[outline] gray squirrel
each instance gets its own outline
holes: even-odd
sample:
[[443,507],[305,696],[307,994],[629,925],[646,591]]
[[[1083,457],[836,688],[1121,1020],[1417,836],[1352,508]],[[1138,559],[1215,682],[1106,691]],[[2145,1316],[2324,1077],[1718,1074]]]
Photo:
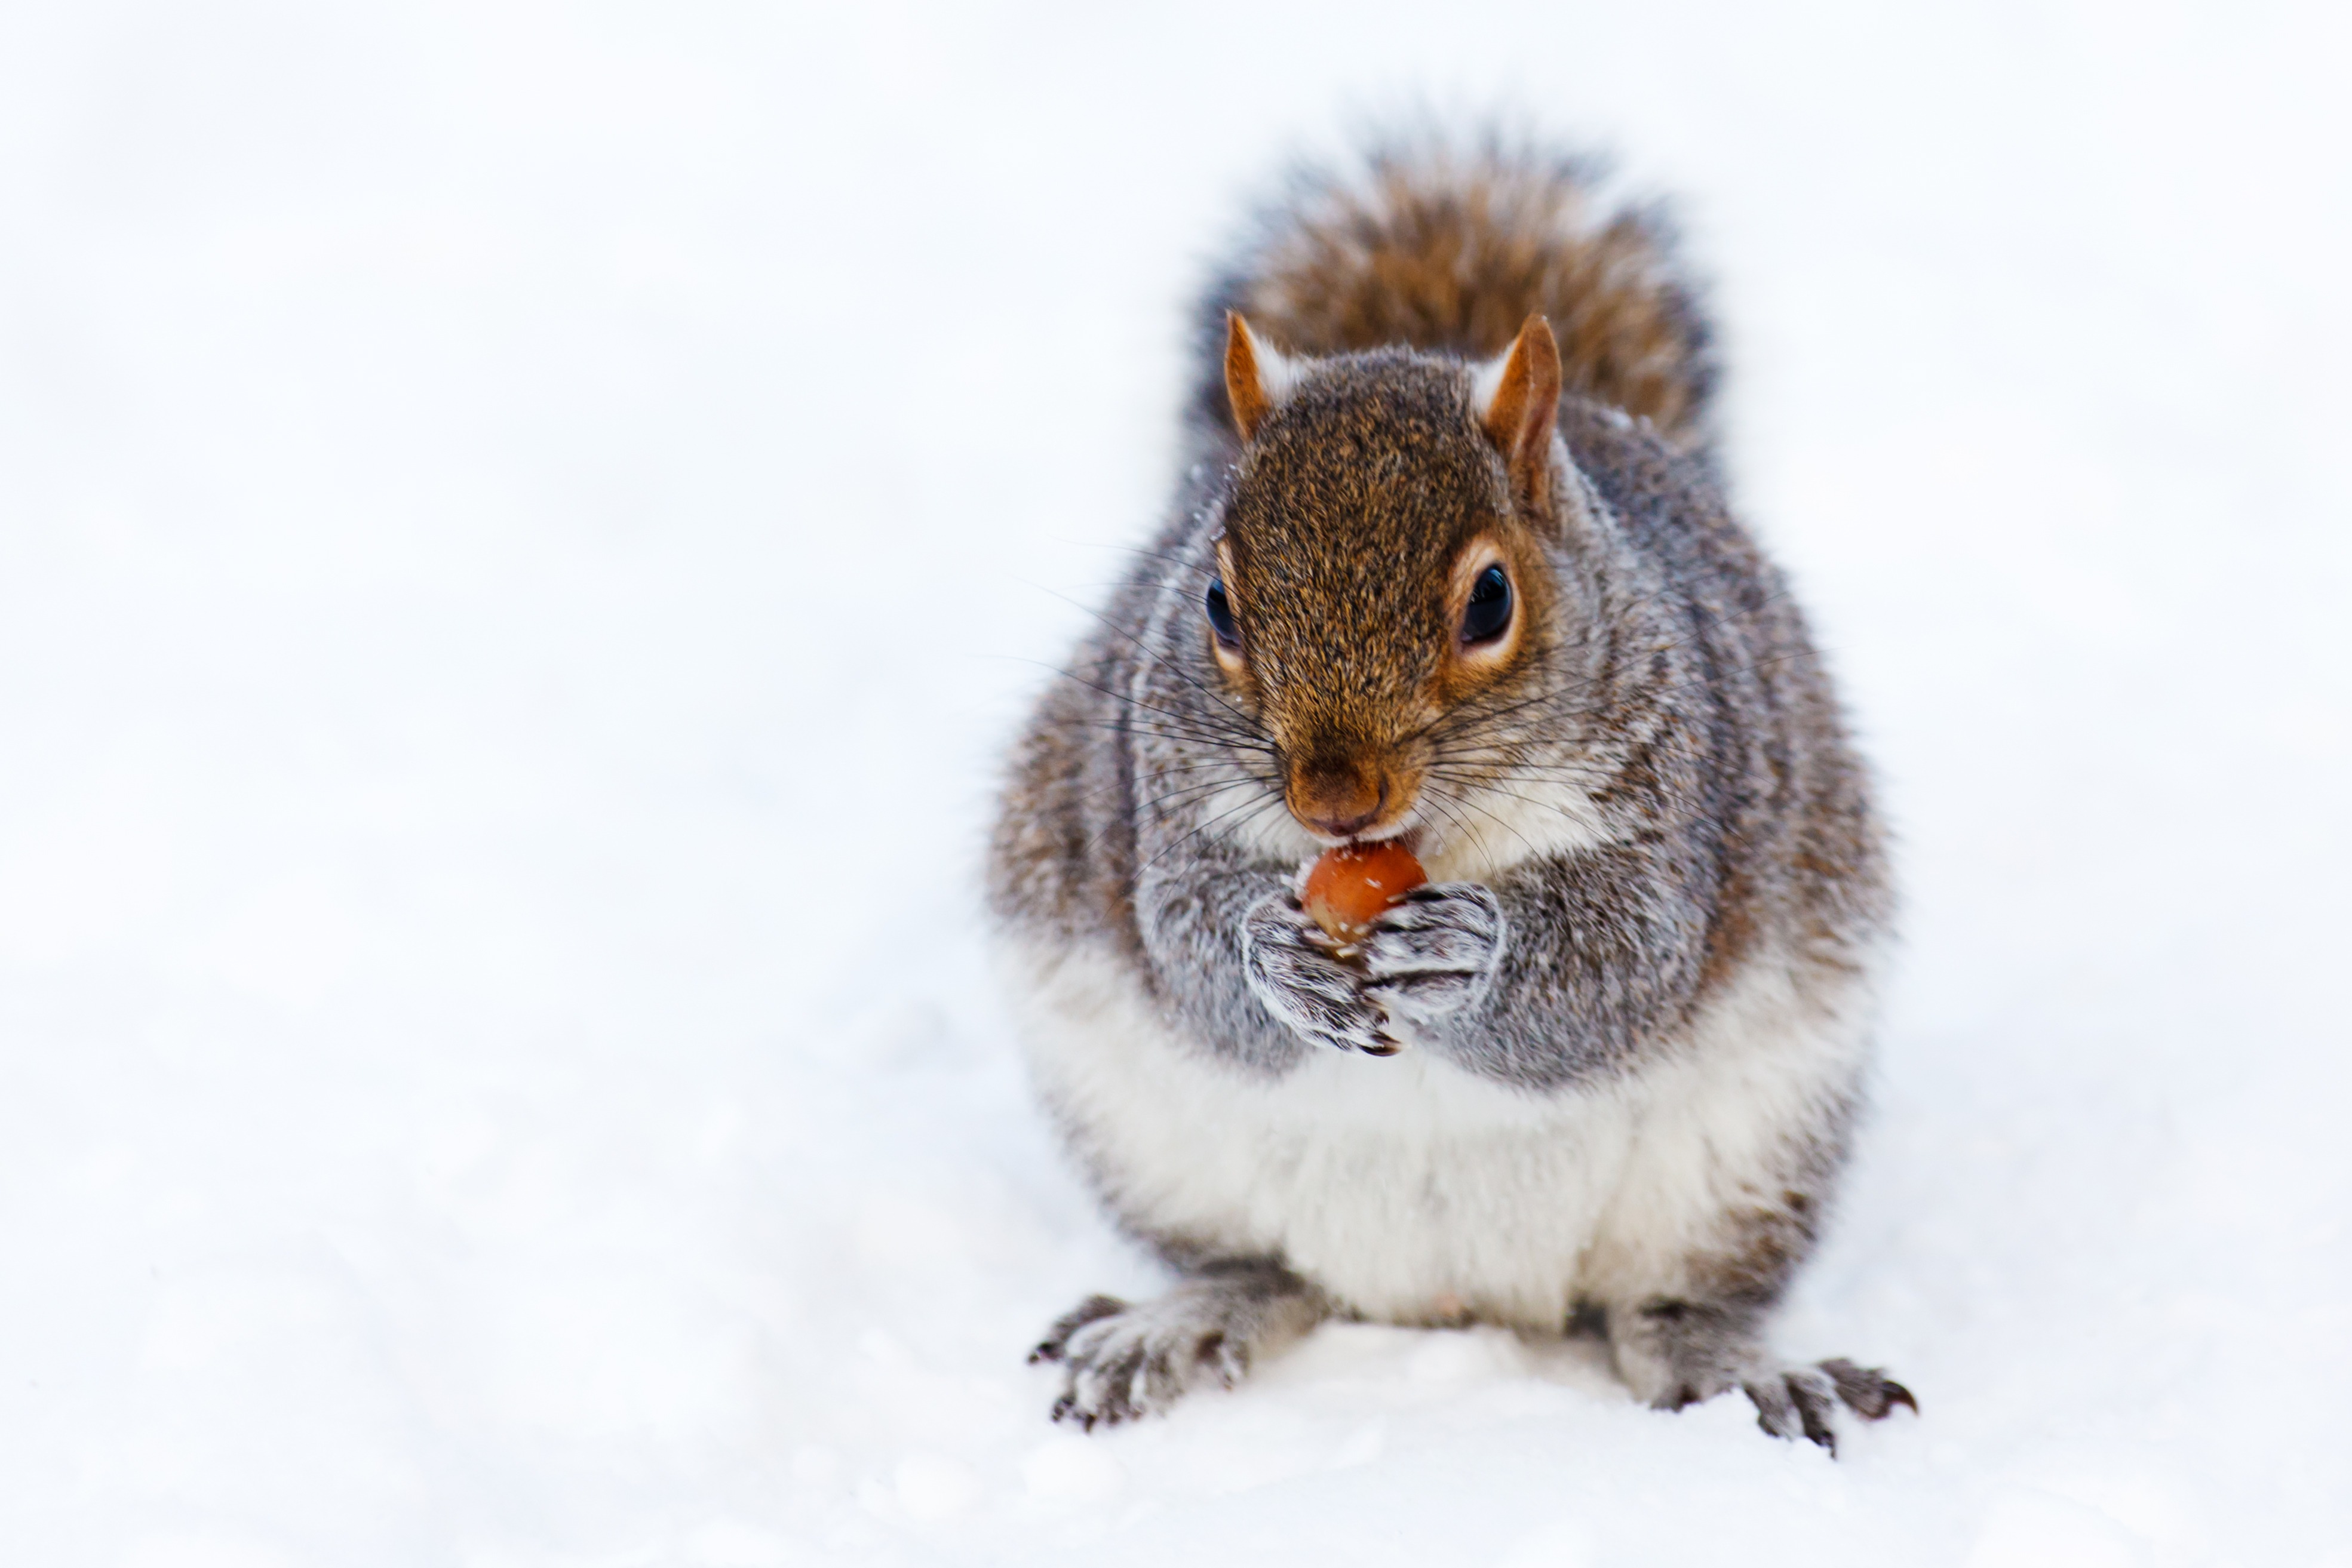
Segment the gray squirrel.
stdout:
[[[1851,1361],[1789,1364],[1768,1348],[1766,1321],[1818,1238],[1856,1121],[1893,894],[1870,785],[1784,580],[1727,510],[1711,447],[1712,343],[1655,208],[1605,209],[1591,163],[1528,149],[1425,143],[1370,153],[1357,170],[1296,176],[1202,303],[1202,377],[1185,420],[1190,460],[1172,515],[1033,716],[1015,748],[990,853],[989,894],[1038,1093],[1113,1218],[1171,1265],[1180,1282],[1147,1302],[1093,1296],[1054,1324],[1033,1355],[1064,1375],[1053,1416],[1091,1427],[1158,1411],[1193,1386],[1224,1385],[1323,1318],[1600,1333],[1635,1397],[1671,1409],[1740,1387],[1769,1433],[1833,1447],[1836,1404],[1875,1420],[1912,1395]],[[1357,949],[1339,949],[1300,908],[1301,868],[1332,846],[1397,837],[1432,879],[1381,914]]]

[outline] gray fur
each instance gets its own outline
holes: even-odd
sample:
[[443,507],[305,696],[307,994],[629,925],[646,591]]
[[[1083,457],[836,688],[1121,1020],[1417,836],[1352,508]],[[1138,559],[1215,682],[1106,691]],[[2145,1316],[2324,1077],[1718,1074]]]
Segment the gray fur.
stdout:
[[[1551,514],[1531,519],[1549,580],[1527,585],[1535,651],[1527,668],[1415,737],[1392,717],[1428,674],[1414,654],[1428,573],[1413,552],[1454,519],[1513,517],[1503,465],[1479,442],[1470,367],[1444,355],[1389,350],[1318,361],[1247,451],[1203,424],[1178,506],[1021,739],[991,859],[992,906],[1009,935],[1031,952],[1087,954],[1108,964],[1146,1014],[1238,1083],[1279,1084],[1319,1051],[1425,1052],[1455,1072],[1541,1101],[1605,1093],[1691,1051],[1695,1022],[1768,956],[1825,998],[1847,994],[1884,945],[1892,897],[1866,781],[1787,585],[1727,512],[1710,467],[1612,407],[1570,398],[1560,405]],[[1848,1363],[1788,1368],[1764,1348],[1764,1322],[1812,1243],[1835,1186],[1859,1093],[1860,1063],[1777,1123],[1769,1182],[1722,1208],[1647,1295],[1597,1303],[1622,1370],[1638,1396],[1667,1407],[1743,1386],[1768,1431],[1828,1443],[1831,1397],[1874,1417],[1908,1393]],[[1362,1309],[1248,1241],[1166,1221],[1144,1197],[1159,1182],[1049,1083],[1050,1106],[1121,1224],[1189,1273],[1174,1295],[1145,1307],[1081,1307],[1040,1349],[1069,1370],[1060,1414],[1108,1421],[1154,1409],[1328,1312]],[[1285,853],[1284,743],[1354,725],[1426,762],[1412,831],[1436,851],[1488,833],[1490,874],[1427,886],[1381,916],[1356,961],[1342,960],[1297,906],[1297,852]],[[1199,603],[1222,537],[1249,549],[1256,591],[1253,687],[1236,686],[1213,658]],[[1538,845],[1525,802],[1567,800],[1578,831]]]

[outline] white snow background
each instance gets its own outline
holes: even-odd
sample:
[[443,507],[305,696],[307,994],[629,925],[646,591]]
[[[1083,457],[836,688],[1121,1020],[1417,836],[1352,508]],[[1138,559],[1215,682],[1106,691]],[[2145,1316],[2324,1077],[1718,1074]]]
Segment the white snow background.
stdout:
[[[484,4],[16,4],[0,26],[0,1561],[153,1568],[873,1563],[2352,1564],[2345,779],[2352,755],[2352,316],[2346,12],[2255,5],[1194,5],[1180,8]],[[1848,1432],[1841,1458],[1764,1438],[1736,1397],[1672,1416],[1634,1407],[1588,1351],[1475,1333],[1328,1326],[1241,1390],[1092,1439],[1046,1423],[1054,1380],[1021,1360],[1040,1327],[1089,1290],[1150,1291],[1155,1272],[1101,1223],[1033,1111],[984,968],[975,878],[998,747],[1164,499],[1186,304],[1215,245],[1286,155],[1404,103],[1486,108],[1618,150],[1635,185],[1677,195],[1725,329],[1735,495],[1800,583],[1900,823],[1909,910],[1873,1119],[1837,1229],[1778,1331],[1787,1351],[1886,1364],[1924,1411]]]

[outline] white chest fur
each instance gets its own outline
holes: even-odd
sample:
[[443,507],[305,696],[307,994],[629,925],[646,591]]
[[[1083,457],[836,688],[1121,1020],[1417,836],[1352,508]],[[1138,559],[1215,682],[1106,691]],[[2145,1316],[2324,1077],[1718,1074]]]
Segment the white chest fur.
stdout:
[[1076,1134],[1118,1210],[1146,1228],[1254,1253],[1273,1253],[1366,1316],[1409,1322],[1474,1317],[1557,1330],[1579,1296],[1605,1301],[1675,1289],[1683,1265],[1721,1231],[1723,1218],[1775,1194],[1793,1145],[1853,1089],[1866,1024],[1858,985],[1829,995],[1780,961],[1752,963],[1654,1066],[1588,1091],[1538,1096],[1473,1077],[1425,1051],[1379,1060],[1321,1051],[1277,1083],[1230,1071],[1160,1024],[1118,965],[1092,953],[1015,951],[1013,970],[1038,1087]]

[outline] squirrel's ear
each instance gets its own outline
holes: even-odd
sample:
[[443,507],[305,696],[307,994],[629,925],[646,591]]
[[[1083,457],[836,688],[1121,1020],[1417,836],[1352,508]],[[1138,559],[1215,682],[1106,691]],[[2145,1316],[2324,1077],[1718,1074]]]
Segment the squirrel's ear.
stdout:
[[1507,355],[1481,369],[1475,380],[1474,395],[1484,429],[1506,458],[1514,486],[1542,506],[1547,498],[1551,439],[1555,431],[1561,371],[1557,342],[1545,317],[1531,314]]
[[1226,384],[1234,423],[1243,441],[1250,440],[1260,423],[1287,394],[1296,382],[1296,369],[1287,358],[1258,342],[1239,312],[1228,310],[1228,341],[1224,366]]

